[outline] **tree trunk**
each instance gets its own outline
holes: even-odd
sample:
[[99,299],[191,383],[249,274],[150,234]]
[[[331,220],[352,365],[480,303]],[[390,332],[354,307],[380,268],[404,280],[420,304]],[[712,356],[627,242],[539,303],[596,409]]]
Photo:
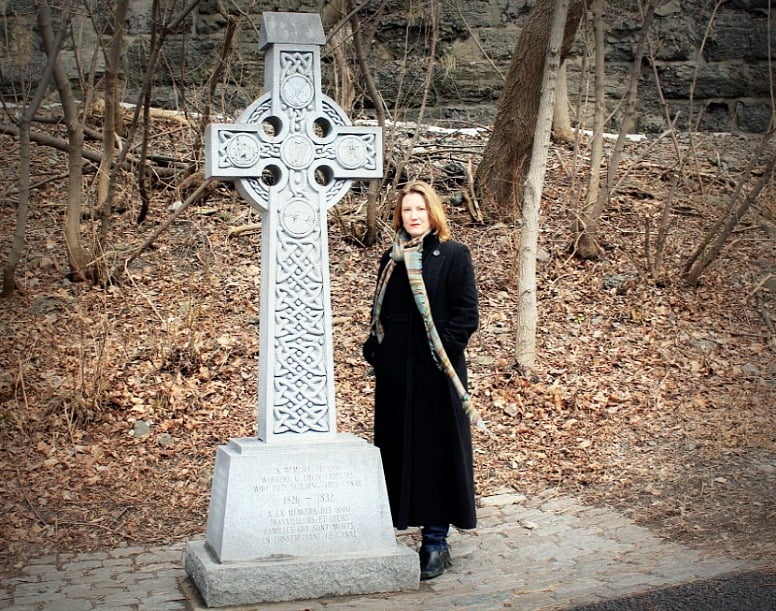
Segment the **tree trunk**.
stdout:
[[600,182],[601,168],[603,156],[603,136],[606,120],[604,22],[603,14],[604,8],[604,0],[593,0],[592,9],[592,15],[594,38],[595,67],[594,78],[594,92],[595,108],[590,160],[590,171],[584,205],[580,215],[575,219],[573,231],[576,239],[572,249],[582,259],[595,258],[598,254],[598,246],[594,236],[590,231],[595,225],[593,218],[593,212],[601,190]]
[[[532,149],[537,116],[540,109],[540,99],[543,70],[550,32],[550,25],[555,9],[555,0],[537,0],[518,39],[508,72],[504,90],[498,102],[493,132],[485,148],[476,176],[475,187],[485,217],[513,220],[519,218],[524,179],[528,161]],[[589,0],[571,0],[560,52],[561,61],[566,57],[574,40],[581,17]]]
[[582,233],[577,237],[578,246],[575,252],[576,256],[582,259],[593,259],[599,256],[598,235],[598,221],[605,210],[611,197],[614,187],[616,174],[628,134],[633,130],[638,100],[638,87],[641,71],[641,63],[647,48],[648,34],[655,7],[654,2],[649,2],[645,9],[640,37],[634,57],[620,128],[613,152],[609,162],[604,188],[599,190],[595,199],[592,204],[587,204],[584,212]]
[[[348,41],[353,37],[351,22],[355,14],[348,16],[350,2],[346,0],[334,0],[324,5],[322,22],[325,31],[330,32],[327,36],[327,46],[333,57],[332,67],[335,84],[334,98],[336,103],[349,115],[352,111],[353,105],[356,95],[353,76],[348,59]],[[354,20],[358,29],[360,24]]]
[[[357,11],[351,6],[355,3],[350,1],[353,38],[353,44],[360,69],[375,111],[378,124],[381,129],[385,130],[385,110],[382,98],[376,85],[364,50],[364,43],[360,25],[356,19]],[[369,182],[366,211],[366,231],[362,241],[365,246],[373,246],[377,240],[377,205],[382,184],[381,180],[376,179]]]
[[104,97],[105,113],[103,129],[103,161],[100,166],[98,174],[98,195],[97,206],[100,211],[101,218],[100,237],[101,242],[106,239],[110,224],[112,211],[112,203],[115,180],[115,174],[111,170],[113,166],[116,137],[116,120],[119,101],[118,74],[124,35],[124,26],[128,9],[129,0],[119,0],[116,5],[114,16],[113,35],[108,53],[105,54],[106,69],[104,83],[105,90]]
[[[68,193],[64,229],[64,233],[72,279],[83,281],[90,272],[90,256],[81,243],[80,228],[82,205],[82,167],[83,129],[70,84],[55,47],[52,29],[52,18],[48,0],[39,0],[38,23],[45,51],[50,61],[55,62],[53,72],[63,109],[69,142],[68,155]],[[70,21],[69,7],[65,7],[60,16],[61,27],[67,28]]]
[[562,62],[558,74],[557,89],[553,120],[553,136],[555,141],[560,142],[570,143],[575,141],[575,132],[572,126],[570,118],[566,62]]
[[538,244],[540,207],[550,141],[556,88],[566,21],[570,0],[556,0],[546,53],[546,60],[541,85],[540,100],[530,160],[524,188],[524,199],[522,211],[523,221],[519,236],[518,263],[519,268],[516,322],[517,329],[516,342],[516,363],[519,370],[526,374],[534,370],[536,353],[537,302],[536,293],[536,259]]

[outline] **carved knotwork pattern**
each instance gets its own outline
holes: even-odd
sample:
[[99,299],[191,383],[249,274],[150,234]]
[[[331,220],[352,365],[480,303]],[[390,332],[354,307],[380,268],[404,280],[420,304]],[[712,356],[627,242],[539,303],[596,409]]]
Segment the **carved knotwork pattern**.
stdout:
[[314,111],[316,94],[315,90],[313,69],[314,63],[314,57],[313,53],[293,51],[295,52],[281,52],[279,61],[281,70],[280,79],[280,91],[281,109],[291,120],[290,126],[291,132],[303,132],[305,122],[309,117],[309,113]]
[[[341,200],[351,187],[352,180],[348,179],[339,178],[334,180],[328,185],[324,194],[326,208],[330,207]],[[342,115],[342,110],[326,97],[322,97],[322,110],[324,115],[334,126],[341,127],[348,125],[348,123]],[[322,151],[329,146],[327,145],[317,149],[318,156],[323,156]]]
[[[246,178],[242,179],[242,184],[243,188],[246,192],[247,199],[252,202],[255,207],[262,203],[265,208],[269,206],[269,189],[266,183],[261,180],[258,178]],[[263,117],[268,114],[271,109],[271,99],[267,94],[255,103],[251,110],[244,118],[244,123],[252,125],[261,125]],[[276,158],[279,156],[279,145],[267,143],[267,149],[263,149],[263,157]],[[265,140],[264,136],[260,133],[258,137],[263,141]]]
[[276,312],[275,321],[277,331],[275,341],[276,360],[274,376],[276,402],[274,406],[275,433],[328,432],[327,380],[324,323],[324,280],[321,267],[322,262],[320,225],[316,223],[314,231],[303,239],[296,239],[282,231],[278,231]]
[[[325,304],[322,251],[321,244],[325,236],[320,235],[320,225],[315,218],[312,231],[301,238],[285,229],[282,222],[278,224],[275,305],[275,364],[274,371],[275,399],[273,407],[274,433],[328,432],[328,399],[325,324]],[[289,52],[280,54],[282,114],[290,120],[288,139],[303,133],[315,107],[315,94],[313,75],[314,55],[306,52]],[[302,168],[294,169],[294,164],[281,156],[289,173],[287,187],[291,194],[291,199],[309,199],[311,195],[306,169]],[[324,214],[316,204],[316,214]],[[284,209],[276,211],[283,219]]]

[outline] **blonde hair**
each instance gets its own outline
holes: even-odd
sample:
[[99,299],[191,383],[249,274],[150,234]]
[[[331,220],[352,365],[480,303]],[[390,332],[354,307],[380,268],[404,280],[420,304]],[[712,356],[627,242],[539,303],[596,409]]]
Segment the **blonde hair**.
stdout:
[[431,185],[423,181],[416,180],[408,183],[399,191],[394,209],[393,220],[392,224],[394,231],[398,232],[403,227],[402,218],[402,202],[404,197],[410,193],[416,193],[422,196],[426,204],[430,227],[432,232],[436,233],[441,242],[451,239],[451,232],[449,228],[442,200]]

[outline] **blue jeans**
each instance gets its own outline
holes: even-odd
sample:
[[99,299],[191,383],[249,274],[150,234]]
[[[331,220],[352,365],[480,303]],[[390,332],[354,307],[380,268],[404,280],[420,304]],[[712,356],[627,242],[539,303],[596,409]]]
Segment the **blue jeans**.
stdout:
[[449,525],[430,525],[422,527],[422,547],[428,551],[443,551],[447,550],[446,538],[449,530]]

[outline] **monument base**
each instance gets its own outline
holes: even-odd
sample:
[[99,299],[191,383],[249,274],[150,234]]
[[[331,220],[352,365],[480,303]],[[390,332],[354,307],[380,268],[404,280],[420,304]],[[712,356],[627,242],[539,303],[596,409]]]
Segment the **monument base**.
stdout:
[[255,438],[236,438],[217,449],[205,541],[188,543],[184,565],[208,606],[214,607],[415,589],[419,586],[420,571],[417,553],[395,539],[379,449],[354,435],[341,433],[324,440],[303,443],[269,444]]
[[318,598],[326,596],[342,596],[417,589],[419,582],[419,562],[416,551],[398,543],[393,551],[363,556],[356,554],[342,554],[313,557],[276,558],[252,561],[221,563],[210,553],[204,541],[188,543],[185,554],[185,568],[209,608]]

